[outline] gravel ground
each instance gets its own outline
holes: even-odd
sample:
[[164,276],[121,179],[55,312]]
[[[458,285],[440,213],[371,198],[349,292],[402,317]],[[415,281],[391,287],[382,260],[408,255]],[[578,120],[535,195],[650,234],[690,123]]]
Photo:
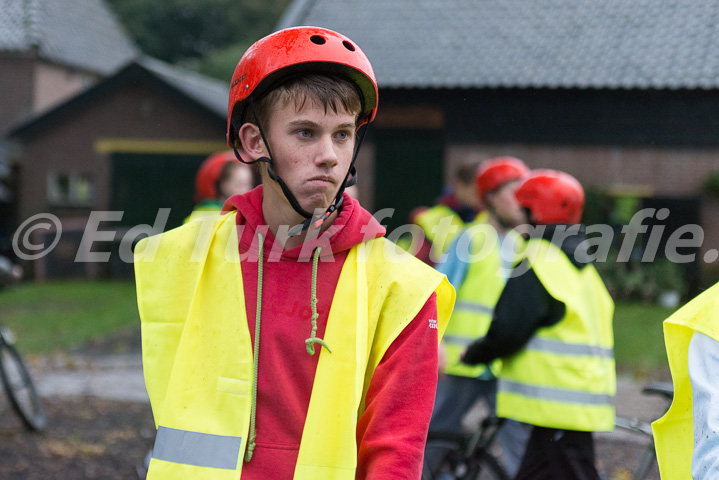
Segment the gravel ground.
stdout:
[[[596,446],[597,466],[600,471],[602,478],[610,480],[633,480],[633,473],[638,466],[648,444],[648,439],[640,437],[635,440],[624,440],[613,438],[608,438],[600,436],[596,440]],[[660,480],[660,476],[655,461],[645,480]]]
[[150,408],[148,403],[116,401],[93,397],[54,397],[45,399],[48,421],[47,430],[41,433],[31,433],[26,431],[4,401],[0,422],[0,479],[17,480],[70,480],[93,479],[114,480],[137,479],[136,464],[141,463],[152,442],[154,431]]
[[[83,350],[67,355],[30,359],[31,369],[44,399],[48,416],[47,429],[41,433],[28,433],[11,410],[6,400],[0,396],[0,479],[25,480],[137,479],[136,465],[141,464],[154,438],[153,420],[143,380],[135,333],[109,343],[86,346]],[[650,438],[618,430],[611,433],[603,433],[596,436],[597,464],[605,480],[629,480]],[[649,421],[660,416],[666,406],[662,400],[641,396],[641,387],[644,383],[623,378],[618,382],[617,411],[619,415]],[[648,479],[659,479],[658,470],[654,467]],[[668,380],[667,373],[656,379]],[[109,356],[105,352],[117,352]]]

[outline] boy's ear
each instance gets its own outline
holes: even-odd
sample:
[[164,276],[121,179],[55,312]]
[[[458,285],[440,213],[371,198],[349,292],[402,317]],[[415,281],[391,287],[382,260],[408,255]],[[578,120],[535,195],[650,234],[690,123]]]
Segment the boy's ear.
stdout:
[[243,150],[254,160],[268,155],[258,127],[251,123],[244,123],[240,128],[237,135],[242,145]]

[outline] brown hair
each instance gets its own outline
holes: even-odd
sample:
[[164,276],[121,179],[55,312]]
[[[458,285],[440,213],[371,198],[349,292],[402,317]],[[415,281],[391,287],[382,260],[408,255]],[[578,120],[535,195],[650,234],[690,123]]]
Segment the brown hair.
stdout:
[[356,125],[360,123],[359,113],[362,108],[360,95],[354,84],[342,78],[328,75],[313,74],[293,77],[273,89],[254,104],[255,119],[251,111],[246,112],[247,121],[259,122],[263,129],[267,130],[269,126],[269,119],[272,109],[281,102],[284,107],[294,101],[296,111],[301,110],[309,99],[320,103],[324,108],[326,112],[331,109],[335,114],[342,110],[355,114]]
[[455,170],[454,179],[466,185],[474,185],[475,179],[480,162],[478,161],[469,161],[462,164]]

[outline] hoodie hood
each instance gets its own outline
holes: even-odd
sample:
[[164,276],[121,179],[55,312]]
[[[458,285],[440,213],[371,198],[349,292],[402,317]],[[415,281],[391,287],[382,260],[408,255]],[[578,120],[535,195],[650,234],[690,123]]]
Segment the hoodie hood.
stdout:
[[[343,205],[337,217],[327,230],[318,235],[315,231],[308,231],[305,243],[286,251],[267,228],[262,211],[263,188],[261,185],[247,193],[230,197],[224,204],[222,213],[237,210],[237,226],[241,229],[238,233],[240,240],[240,254],[256,254],[258,250],[255,238],[258,232],[265,236],[264,250],[268,255],[281,256],[280,260],[309,260],[316,247],[321,247],[321,258],[345,252],[357,245],[375,238],[385,236],[386,229],[366,210],[354,199],[347,194],[343,193]],[[289,224],[288,229],[295,226]]]

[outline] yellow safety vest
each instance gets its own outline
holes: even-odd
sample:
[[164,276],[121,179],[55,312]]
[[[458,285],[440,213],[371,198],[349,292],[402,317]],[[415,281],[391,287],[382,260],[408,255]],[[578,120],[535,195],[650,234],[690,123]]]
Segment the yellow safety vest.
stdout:
[[691,464],[694,446],[693,413],[692,403],[693,395],[688,369],[688,351],[691,338],[696,331],[719,341],[719,283],[701,294],[664,321],[664,335],[669,364],[674,386],[674,396],[672,404],[667,413],[652,425],[655,439],[655,444],[661,477],[668,480],[691,479]]
[[444,205],[436,205],[419,214],[414,222],[421,227],[426,237],[441,254],[445,254],[451,243],[461,231],[465,224],[459,215],[449,207]]
[[[135,261],[138,301],[142,325],[143,361],[146,383],[158,432],[148,479],[240,479],[251,411],[253,351],[247,322],[235,216],[231,214],[201,219],[138,243]],[[354,479],[357,459],[356,422],[364,410],[364,398],[373,373],[388,347],[414,318],[434,290],[437,294],[437,329],[441,336],[451,313],[455,293],[444,277],[383,239],[376,239],[351,249],[341,271],[323,339],[332,346],[333,353],[321,350],[295,471],[294,479]]]
[[[447,366],[444,373],[458,376],[477,377],[484,373],[487,367],[483,364],[472,366],[461,363],[460,356],[469,344],[484,336],[489,328],[495,306],[506,282],[506,274],[502,272],[501,245],[496,231],[488,222],[488,212],[483,212],[465,230],[472,240],[470,248],[461,254],[472,255],[465,278],[461,285],[457,287],[457,299],[453,313],[442,340],[447,354]],[[522,238],[511,230],[503,241],[515,242],[515,252]],[[500,361],[494,361],[491,369],[496,376],[499,371]],[[509,259],[511,264],[513,259]]]
[[197,205],[196,205],[190,215],[184,219],[183,224],[205,216],[216,215],[220,214],[223,204],[218,201],[205,201]]
[[616,386],[612,322],[614,304],[593,264],[578,270],[560,249],[546,240],[532,239],[527,244],[526,256],[538,278],[552,297],[564,303],[566,310],[565,316],[555,325],[538,329],[535,335],[520,352],[503,360],[498,386],[497,410],[499,416],[510,418],[529,424],[551,428],[584,431],[613,431],[615,418],[614,401]]

